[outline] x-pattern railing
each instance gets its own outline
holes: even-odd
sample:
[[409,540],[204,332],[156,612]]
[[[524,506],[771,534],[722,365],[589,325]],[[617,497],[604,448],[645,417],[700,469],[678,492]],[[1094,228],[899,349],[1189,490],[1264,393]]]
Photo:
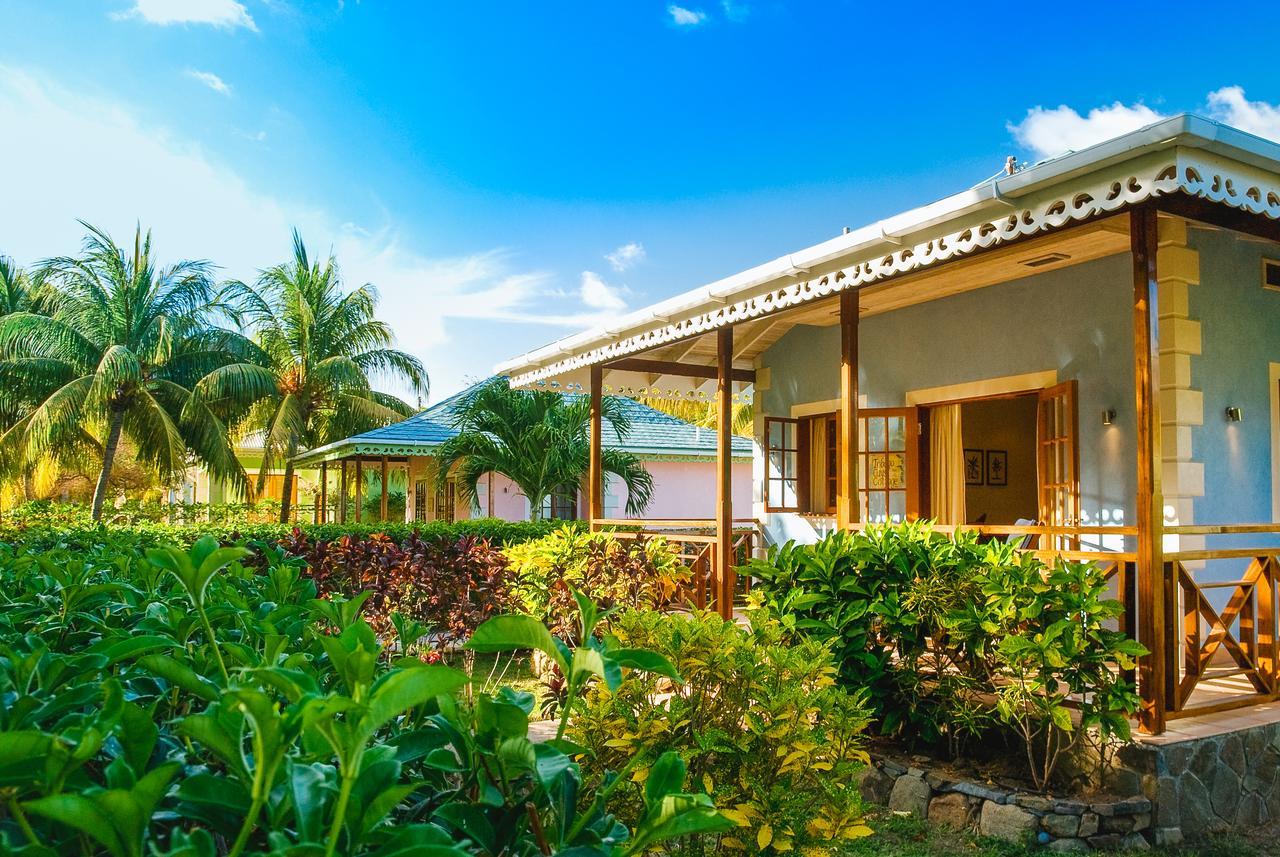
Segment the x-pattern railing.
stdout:
[[[1180,600],[1170,618],[1181,617],[1181,640],[1170,630],[1171,649],[1181,648],[1181,677],[1174,675],[1176,660],[1171,659],[1170,702],[1175,713],[1205,707],[1189,705],[1193,694],[1208,680],[1244,678],[1255,693],[1235,694],[1236,699],[1219,699],[1212,707],[1235,707],[1274,697],[1280,688],[1280,676],[1277,672],[1277,581],[1280,577],[1279,549],[1188,551],[1170,555],[1165,568],[1171,597]],[[1187,564],[1212,560],[1247,560],[1245,571],[1237,580],[1198,582]],[[1214,607],[1208,593],[1224,589],[1228,597],[1220,610]]]

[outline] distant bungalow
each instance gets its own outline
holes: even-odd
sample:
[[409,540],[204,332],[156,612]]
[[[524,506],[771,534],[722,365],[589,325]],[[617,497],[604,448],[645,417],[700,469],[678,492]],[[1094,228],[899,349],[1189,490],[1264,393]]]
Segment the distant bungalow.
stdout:
[[[326,483],[323,506],[314,513],[317,521],[354,521],[395,517],[379,503],[369,503],[370,494],[381,491],[384,466],[389,491],[381,496],[394,497],[398,488],[411,498],[404,510],[405,521],[452,521],[478,517],[493,517],[514,521],[529,519],[529,502],[511,480],[497,473],[479,481],[475,506],[464,501],[451,479],[439,486],[434,451],[456,434],[454,408],[477,384],[403,421],[356,435],[303,453],[294,460],[298,469],[312,474],[313,494],[319,499],[319,483]],[[714,430],[699,427],[630,399],[622,400],[632,424],[623,443],[606,419],[603,424],[603,446],[628,451],[641,459],[654,481],[654,490],[644,517],[666,519],[705,518],[715,499],[714,482],[717,437]],[[575,489],[569,495],[545,500],[542,517],[575,521],[587,517],[586,497]],[[742,506],[750,505],[751,439],[737,436],[732,444]],[[604,517],[625,519],[626,486],[611,479],[604,493]]]

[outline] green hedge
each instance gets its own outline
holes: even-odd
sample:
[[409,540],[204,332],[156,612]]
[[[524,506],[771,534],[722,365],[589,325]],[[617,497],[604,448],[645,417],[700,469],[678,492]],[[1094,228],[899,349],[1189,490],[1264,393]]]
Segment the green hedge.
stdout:
[[61,524],[20,524],[8,520],[0,521],[0,542],[38,549],[49,549],[54,547],[83,548],[104,545],[148,547],[164,543],[189,545],[206,533],[224,543],[259,541],[275,542],[292,533],[295,526],[313,540],[327,541],[347,536],[362,538],[381,533],[400,543],[415,533],[424,538],[441,537],[480,537],[495,545],[515,544],[542,537],[566,525],[560,521],[516,522],[487,518],[455,522],[336,524],[300,524],[296,525],[247,523],[238,525],[202,524],[183,526],[143,521],[129,524],[97,525],[75,523]]

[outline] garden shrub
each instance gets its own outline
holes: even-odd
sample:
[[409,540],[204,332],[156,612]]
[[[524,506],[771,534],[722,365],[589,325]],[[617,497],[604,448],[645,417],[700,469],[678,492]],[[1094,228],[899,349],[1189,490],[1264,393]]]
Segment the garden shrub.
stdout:
[[[982,542],[972,530],[942,536],[922,521],[833,534],[815,545],[771,547],[766,559],[753,560],[742,572],[754,576],[753,600],[781,616],[794,631],[830,643],[839,663],[840,680],[846,687],[867,689],[869,706],[881,732],[912,744],[926,744],[955,756],[967,743],[1002,726],[1011,729],[1027,748],[1029,771],[1035,786],[1046,787],[1057,761],[1090,730],[1104,738],[1128,736],[1127,716],[1136,711],[1137,697],[1123,674],[1143,648],[1106,625],[1120,614],[1120,603],[1106,600],[1106,577],[1092,564],[1060,563],[1053,568],[1002,541]],[[1083,730],[1075,728],[1065,704],[1069,695],[1083,696]]]
[[171,524],[164,516],[128,518],[94,525],[86,505],[34,502],[4,512],[0,519],[0,542],[19,543],[32,548],[49,549],[61,546],[79,549],[102,545],[120,546],[129,541],[144,548],[162,543],[188,545],[207,533],[226,543],[255,541],[278,542],[299,530],[313,540],[328,541],[348,536],[359,538],[381,534],[396,542],[404,542],[412,536],[428,539],[437,537],[458,538],[473,536],[499,546],[540,538],[560,527],[579,525],[548,521],[512,522],[491,518],[460,521],[336,523],[314,524],[304,522],[281,524],[237,513],[238,506],[208,506],[217,512],[212,521],[199,519],[183,524],[182,506]]
[[[0,545],[0,837],[0,854],[180,857],[267,855],[371,857],[570,854],[592,857],[637,856],[676,836],[714,833],[730,826],[703,793],[688,793],[685,765],[675,753],[644,759],[651,772],[644,813],[619,820],[610,789],[585,784],[575,747],[559,741],[531,744],[527,731],[532,698],[507,688],[460,694],[468,678],[457,670],[394,656],[360,615],[360,600],[317,600],[315,582],[302,576],[297,559],[272,548],[262,569],[243,566],[248,552],[204,537],[188,550],[165,544],[140,556],[100,550],[31,552]],[[593,605],[583,603],[584,646],[572,651],[531,617],[499,616],[478,627],[470,644],[485,653],[537,648],[559,662],[569,679],[570,700],[600,680],[616,687],[626,670],[649,670],[675,680],[675,669],[656,652],[623,649],[593,633]]]
[[580,592],[607,611],[616,608],[646,610],[666,604],[689,577],[689,572],[679,561],[673,548],[662,538],[637,539],[621,538],[609,532],[587,532],[575,527],[562,527],[544,537],[507,546],[504,552],[511,565],[511,590],[523,611],[544,621],[554,633],[569,640],[576,632],[576,605],[573,592]]
[[422,622],[425,633],[437,647],[447,648],[465,641],[483,621],[508,611],[513,602],[508,588],[508,565],[504,554],[484,540],[470,536],[451,538],[444,536],[424,538],[414,534],[401,543],[381,534],[360,538],[347,536],[327,541],[313,539],[297,529],[281,543],[286,551],[304,559],[321,595],[339,594],[349,599],[368,592],[365,610],[371,624],[382,633],[387,631],[393,613]]
[[595,685],[571,720],[570,737],[589,749],[585,768],[597,779],[629,759],[640,760],[623,792],[622,817],[641,812],[643,788],[653,774],[648,763],[665,750],[675,750],[686,760],[693,781],[700,783],[738,827],[720,836],[686,841],[670,853],[697,855],[723,852],[778,853],[870,834],[861,817],[855,774],[867,761],[860,736],[869,718],[861,694],[850,694],[837,685],[835,664],[827,645],[808,638],[789,645],[781,625],[758,614],[750,631],[710,613],[672,614],[629,612],[616,616],[610,629],[621,645],[644,648],[667,656],[685,680],[680,685],[651,674],[632,674],[616,688]]

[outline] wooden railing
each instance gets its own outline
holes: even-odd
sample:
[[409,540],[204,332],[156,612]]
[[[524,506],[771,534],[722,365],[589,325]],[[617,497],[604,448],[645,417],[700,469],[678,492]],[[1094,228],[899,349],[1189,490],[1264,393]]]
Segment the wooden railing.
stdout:
[[[671,601],[675,604],[692,606],[701,609],[713,609],[715,605],[713,581],[716,567],[717,538],[714,534],[715,521],[701,519],[673,519],[651,520],[619,519],[597,519],[591,523],[594,529],[609,528],[619,538],[647,538],[660,537],[673,546],[679,561],[690,570],[690,578],[677,592]],[[761,544],[760,523],[754,519],[735,519],[733,538],[734,566],[744,565],[755,554]],[[750,590],[750,578],[745,575],[737,575],[735,581],[735,604],[744,601]]]
[[[1280,698],[1280,652],[1278,648],[1277,584],[1280,580],[1280,537],[1275,545],[1262,547],[1230,547],[1166,552],[1164,558],[1166,613],[1171,623],[1165,638],[1167,664],[1166,689],[1170,718],[1250,706]],[[1243,524],[1239,525],[1190,525],[1165,527],[1166,534],[1212,538],[1217,536],[1280,535],[1280,524]],[[1199,570],[1214,572],[1213,578],[1195,579]],[[1218,608],[1212,601],[1213,594],[1225,599]]]

